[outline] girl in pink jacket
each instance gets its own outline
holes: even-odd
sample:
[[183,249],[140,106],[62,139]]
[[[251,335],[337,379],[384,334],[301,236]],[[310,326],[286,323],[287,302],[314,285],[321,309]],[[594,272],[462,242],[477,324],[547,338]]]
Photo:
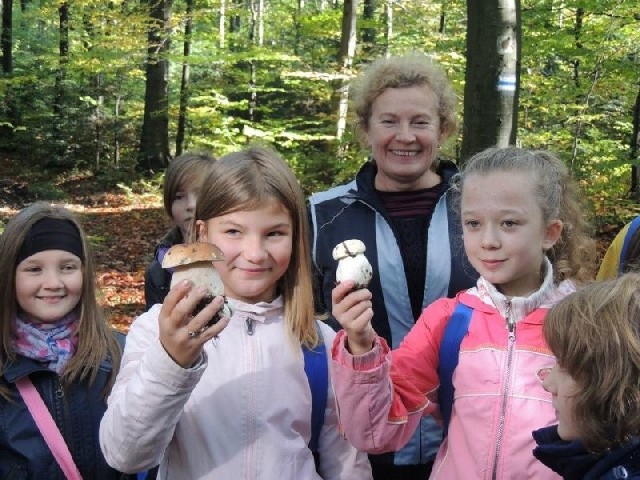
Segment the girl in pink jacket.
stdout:
[[[550,153],[509,147],[488,149],[471,158],[457,180],[465,251],[472,265],[481,275],[476,286],[452,298],[439,299],[425,309],[399,347],[393,352],[371,327],[371,293],[366,289],[354,290],[351,280],[338,285],[333,292],[333,313],[344,329],[335,339],[332,350],[332,375],[342,424],[348,439],[358,448],[375,454],[400,448],[414,431],[421,416],[451,410],[447,433],[435,461],[431,479],[554,479],[559,478],[533,457],[532,430],[556,422],[550,396],[535,373],[553,362],[553,356],[544,341],[542,330],[543,317],[551,306],[575,289],[575,284],[591,279],[595,250],[578,206],[575,187],[564,164]],[[445,329],[458,305],[466,306],[469,322],[463,334],[452,379],[439,374],[440,350]],[[455,393],[451,405],[438,405],[439,386],[452,380]],[[451,322],[461,321],[458,315]]]

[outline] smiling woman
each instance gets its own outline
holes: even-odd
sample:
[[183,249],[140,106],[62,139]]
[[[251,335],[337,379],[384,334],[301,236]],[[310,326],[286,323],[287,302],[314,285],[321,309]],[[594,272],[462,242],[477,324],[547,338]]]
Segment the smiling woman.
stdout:
[[[426,305],[443,296],[451,296],[474,284],[477,274],[467,261],[462,247],[459,217],[452,207],[449,185],[458,168],[453,163],[439,158],[439,148],[456,130],[455,111],[456,97],[444,72],[429,58],[422,54],[378,59],[353,82],[351,93],[360,139],[372,154],[351,182],[311,196],[310,205],[313,233],[313,251],[317,291],[316,301],[320,309],[329,313],[331,308],[331,292],[336,283],[337,263],[332,254],[335,246],[348,239],[358,239],[366,245],[368,257],[372,265],[372,277],[368,287],[372,291],[373,327],[390,345],[398,346]],[[441,438],[441,430],[431,418],[425,418],[408,445],[397,452],[370,456],[375,480],[384,480],[397,478],[423,480],[427,478]]]

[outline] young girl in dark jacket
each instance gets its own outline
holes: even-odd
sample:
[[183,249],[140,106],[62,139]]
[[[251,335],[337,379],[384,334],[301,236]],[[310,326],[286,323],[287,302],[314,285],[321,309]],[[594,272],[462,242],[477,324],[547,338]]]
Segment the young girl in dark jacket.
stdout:
[[[83,478],[88,479],[113,480],[128,477],[108,466],[100,450],[98,439],[99,424],[106,407],[106,399],[119,367],[121,351],[116,335],[108,326],[96,301],[95,271],[82,227],[68,210],[37,202],[9,220],[0,243],[0,479],[58,480]],[[45,404],[34,412],[50,416],[62,439],[53,450],[45,439],[40,428],[25,400],[32,385]],[[61,449],[65,444],[70,454],[69,469],[73,470],[73,475],[66,474],[53,452]]]
[[162,261],[167,251],[174,245],[189,242],[188,233],[195,210],[196,198],[200,188],[202,180],[215,160],[215,158],[207,153],[185,153],[171,160],[165,174],[163,189],[163,200],[165,211],[172,221],[173,225],[155,248],[153,259],[145,271],[145,310],[149,310],[152,306],[163,302],[169,291],[173,269],[162,269]]
[[558,361],[553,367],[540,372],[545,389],[552,394],[559,425],[536,430],[533,434],[537,444],[534,454],[540,461],[568,480],[593,480],[640,479],[640,273],[628,273],[616,280],[593,284],[580,289],[560,302],[549,311],[543,328],[545,339]]

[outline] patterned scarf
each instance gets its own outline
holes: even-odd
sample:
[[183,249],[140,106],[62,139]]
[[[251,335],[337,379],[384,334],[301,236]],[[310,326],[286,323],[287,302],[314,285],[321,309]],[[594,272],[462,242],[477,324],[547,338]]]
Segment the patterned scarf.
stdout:
[[46,364],[47,369],[61,374],[65,366],[75,353],[78,341],[76,333],[76,326],[78,318],[77,313],[71,312],[54,324],[29,323],[18,316],[14,325],[13,349],[16,353]]

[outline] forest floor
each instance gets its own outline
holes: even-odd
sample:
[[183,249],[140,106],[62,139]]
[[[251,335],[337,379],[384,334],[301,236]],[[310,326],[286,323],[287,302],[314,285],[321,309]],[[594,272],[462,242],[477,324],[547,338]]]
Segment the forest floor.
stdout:
[[[119,187],[103,192],[89,174],[80,174],[68,175],[65,180],[56,184],[56,188],[64,192],[65,201],[57,201],[76,213],[89,237],[96,261],[97,277],[101,305],[105,308],[108,319],[113,326],[126,332],[132,320],[144,310],[144,270],[151,260],[156,245],[172,224],[163,209],[161,192],[134,194]],[[32,193],[28,187],[35,178],[45,177],[51,173],[26,171],[19,160],[12,159],[0,153],[0,227],[21,208],[37,200],[47,200]],[[603,225],[597,233],[598,251],[602,255],[618,229],[619,225]]]

